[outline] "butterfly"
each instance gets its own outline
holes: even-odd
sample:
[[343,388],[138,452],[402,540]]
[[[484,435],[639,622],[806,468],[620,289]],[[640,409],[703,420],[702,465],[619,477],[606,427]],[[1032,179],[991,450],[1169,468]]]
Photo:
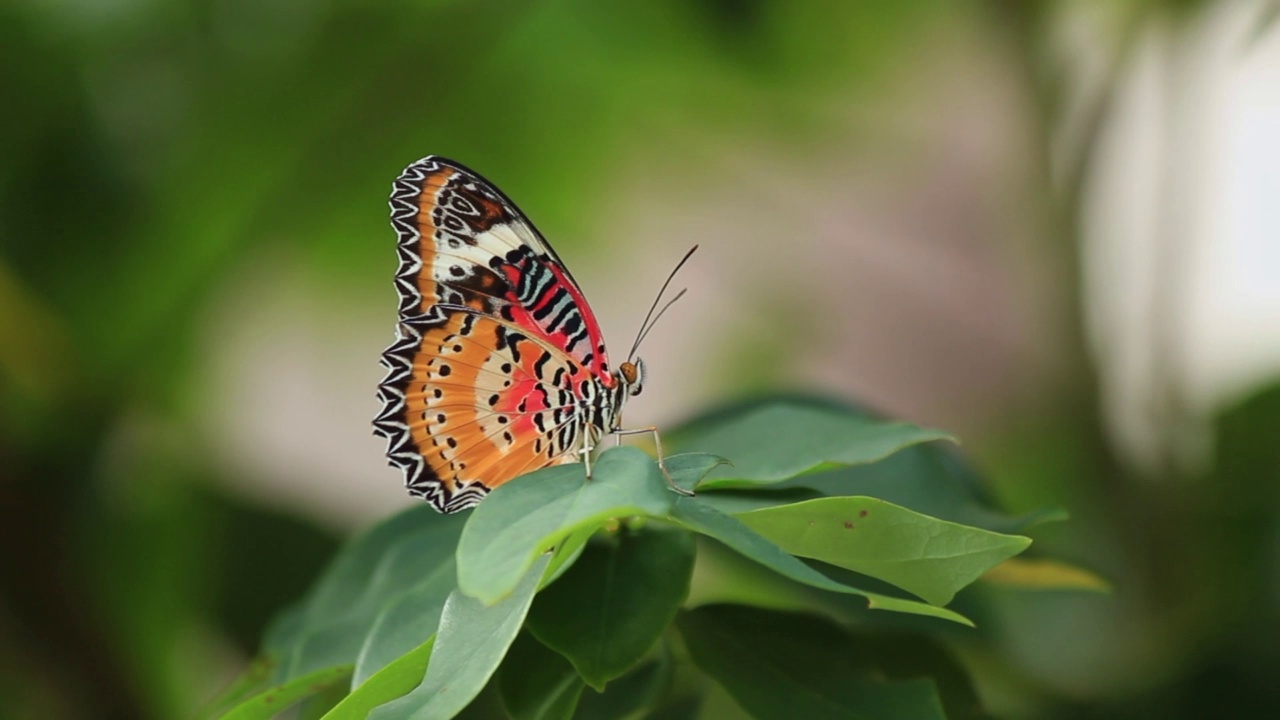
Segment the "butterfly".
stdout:
[[646,365],[633,355],[655,317],[656,299],[626,362],[611,369],[601,328],[578,283],[531,221],[494,185],[458,162],[430,155],[408,166],[393,183],[390,199],[391,224],[397,235],[399,316],[394,343],[381,356],[387,371],[377,393],[383,407],[374,422],[375,434],[386,438],[388,463],[402,469],[409,493],[424,498],[439,512],[451,513],[476,505],[495,487],[537,468],[583,460],[589,479],[591,452],[604,434],[653,433],[661,467],[661,447],[655,427],[625,430],[620,423],[625,402],[642,391]]

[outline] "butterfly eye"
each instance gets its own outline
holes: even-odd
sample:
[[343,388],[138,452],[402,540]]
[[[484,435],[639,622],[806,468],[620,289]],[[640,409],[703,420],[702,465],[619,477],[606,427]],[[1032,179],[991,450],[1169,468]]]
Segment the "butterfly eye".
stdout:
[[637,364],[629,361],[622,363],[619,367],[619,374],[621,382],[625,385],[629,395],[633,396],[637,395],[641,392],[644,372],[642,361],[637,360]]
[[639,377],[639,372],[636,365],[628,361],[622,363],[619,367],[619,371],[622,378],[626,384],[631,385],[636,384]]

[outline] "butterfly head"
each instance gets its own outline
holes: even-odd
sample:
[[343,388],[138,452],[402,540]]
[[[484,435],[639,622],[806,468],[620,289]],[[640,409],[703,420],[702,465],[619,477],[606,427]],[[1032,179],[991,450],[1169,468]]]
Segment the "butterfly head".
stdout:
[[645,367],[642,359],[636,358],[634,363],[630,361],[624,362],[619,366],[618,375],[619,383],[625,388],[628,395],[633,396],[639,395],[642,391],[645,372]]

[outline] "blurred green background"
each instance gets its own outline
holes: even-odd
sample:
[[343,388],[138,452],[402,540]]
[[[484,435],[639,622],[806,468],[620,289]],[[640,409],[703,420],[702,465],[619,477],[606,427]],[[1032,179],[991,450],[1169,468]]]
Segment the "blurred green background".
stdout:
[[645,344],[651,378],[631,417],[669,425],[718,401],[775,388],[813,388],[956,433],[1011,511],[1062,504],[1074,520],[1044,530],[1037,546],[1101,572],[1115,583],[1113,596],[981,589],[980,631],[954,641],[991,712],[1006,718],[1242,717],[1280,703],[1280,204],[1280,12],[1272,2],[686,0],[366,3],[345,0],[12,0],[0,12],[0,559],[0,716],[26,718],[187,718],[248,663],[266,619],[304,589],[344,535],[410,502],[370,430],[380,352],[393,336],[395,255],[384,202],[401,167],[430,152],[456,158],[495,180],[541,226],[584,286],[616,348],[629,339],[666,271],[690,244],[703,245],[682,279],[691,290]]

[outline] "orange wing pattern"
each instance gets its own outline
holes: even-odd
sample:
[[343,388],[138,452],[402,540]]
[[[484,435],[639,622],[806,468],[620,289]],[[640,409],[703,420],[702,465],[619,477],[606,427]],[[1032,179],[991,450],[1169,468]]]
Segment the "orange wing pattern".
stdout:
[[406,469],[409,491],[424,497],[444,513],[475,505],[492,488],[533,469],[576,460],[582,421],[575,396],[560,380],[569,377],[572,368],[541,344],[502,321],[462,309],[438,306],[425,318],[401,325],[401,339],[387,351],[391,372],[381,388],[386,411],[374,424],[392,440],[388,452],[392,462]]

